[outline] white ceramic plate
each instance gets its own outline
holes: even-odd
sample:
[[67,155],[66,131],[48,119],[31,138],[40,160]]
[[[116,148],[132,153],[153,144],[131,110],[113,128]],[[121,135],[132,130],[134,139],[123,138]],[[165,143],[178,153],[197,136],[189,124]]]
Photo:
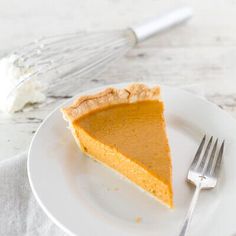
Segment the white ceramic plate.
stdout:
[[[235,185],[236,177],[236,121],[226,113],[216,106],[200,98],[182,90],[162,86],[162,95],[166,108],[165,117],[166,115],[168,133],[172,154],[175,209],[169,210],[147,194],[141,191],[136,186],[104,166],[93,161],[82,154],[76,145],[69,129],[63,119],[59,108],[50,114],[37,131],[31,144],[28,160],[28,175],[33,192],[40,205],[52,220],[65,231],[73,235],[88,236],[132,236],[149,236],[153,235],[168,236],[177,234],[182,223],[194,189],[185,180],[188,168],[201,139],[205,133],[226,140],[226,146],[221,178],[216,189],[202,192],[199,203],[194,216],[191,229],[191,235],[196,236],[202,235],[215,236],[232,236],[236,231],[235,221],[236,217],[236,189]],[[85,94],[97,93],[100,89],[86,91]],[[121,87],[126,85],[122,84],[112,86]]]

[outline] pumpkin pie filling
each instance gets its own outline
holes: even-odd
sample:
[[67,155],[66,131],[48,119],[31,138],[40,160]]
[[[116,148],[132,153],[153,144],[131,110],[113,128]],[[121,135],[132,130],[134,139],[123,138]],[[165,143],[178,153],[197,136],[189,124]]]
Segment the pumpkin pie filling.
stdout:
[[170,150],[167,137],[164,116],[164,107],[159,95],[160,88],[150,89],[143,85],[135,84],[123,90],[107,90],[99,94],[80,98],[70,107],[63,109],[64,116],[69,122],[74,136],[83,151],[98,161],[120,173],[168,206],[173,208],[172,177],[172,168],[170,154]]

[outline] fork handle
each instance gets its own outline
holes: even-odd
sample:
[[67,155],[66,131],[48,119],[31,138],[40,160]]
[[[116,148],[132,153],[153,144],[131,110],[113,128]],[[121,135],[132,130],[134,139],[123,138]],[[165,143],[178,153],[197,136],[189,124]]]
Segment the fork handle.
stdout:
[[201,189],[201,187],[202,186],[198,185],[195,190],[193,197],[191,201],[191,203],[183,225],[181,229],[181,231],[179,235],[180,236],[186,236],[188,232],[190,224],[194,210],[197,204],[197,203]]

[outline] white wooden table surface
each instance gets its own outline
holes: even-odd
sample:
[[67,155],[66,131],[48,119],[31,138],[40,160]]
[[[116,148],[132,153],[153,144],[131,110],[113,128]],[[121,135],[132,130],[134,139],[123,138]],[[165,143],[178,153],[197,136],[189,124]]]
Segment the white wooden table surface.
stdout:
[[[164,10],[186,3],[194,8],[195,16],[188,24],[152,39],[132,51],[119,62],[109,68],[107,72],[98,79],[88,80],[78,89],[82,90],[107,84],[134,80],[153,81],[174,86],[181,86],[195,84],[199,85],[204,91],[207,98],[217,104],[230,113],[236,118],[236,18],[236,1],[213,0],[200,1],[196,0],[181,1],[151,0],[140,1],[130,0],[102,0],[98,1],[92,0],[60,0],[56,1],[50,0],[0,0],[0,56],[18,45],[23,44],[45,34],[52,33],[71,32],[81,29],[99,30],[110,29],[119,29],[140,22],[145,18],[156,15]],[[0,113],[0,160],[7,158],[28,148],[31,139],[38,126],[53,107],[50,106],[40,110],[35,110],[25,113],[18,113],[10,116]],[[64,98],[57,98],[58,104]]]

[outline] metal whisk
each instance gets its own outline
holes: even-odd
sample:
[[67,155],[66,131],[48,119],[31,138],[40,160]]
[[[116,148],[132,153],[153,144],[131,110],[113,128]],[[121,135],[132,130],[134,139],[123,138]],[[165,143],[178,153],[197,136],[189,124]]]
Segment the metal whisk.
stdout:
[[133,47],[138,43],[148,38],[153,35],[158,33],[182,22],[191,17],[192,13],[191,8],[185,7],[170,12],[156,18],[140,26],[129,28],[123,31],[109,32],[82,32],[64,35],[58,35],[39,39],[13,52],[17,57],[17,66],[23,68],[27,71],[26,75],[22,77],[12,89],[10,93],[14,92],[18,88],[28,81],[35,79],[46,84],[47,93],[50,94],[51,91],[56,91],[61,94],[65,93],[69,93],[73,94],[76,90],[81,82],[80,78],[99,72],[105,68],[108,64],[126,54],[129,49]]

